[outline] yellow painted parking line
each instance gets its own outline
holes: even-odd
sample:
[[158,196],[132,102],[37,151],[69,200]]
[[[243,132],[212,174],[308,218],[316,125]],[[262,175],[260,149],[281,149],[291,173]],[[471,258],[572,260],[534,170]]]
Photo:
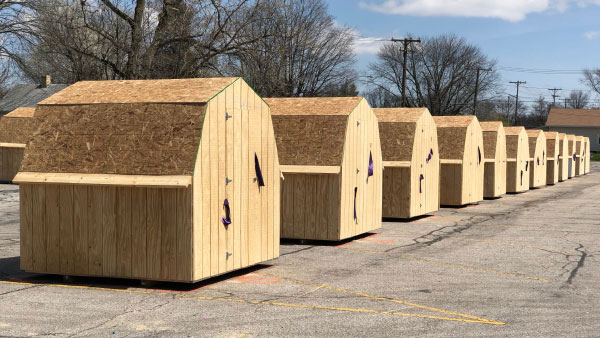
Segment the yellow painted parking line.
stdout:
[[[325,284],[308,282],[291,278],[267,274],[269,276],[292,282],[297,284],[315,287],[316,288],[322,288],[343,293],[350,294],[371,299],[388,302],[396,303],[440,313],[462,317],[468,319],[468,322],[474,322],[498,325],[504,325],[505,323],[497,321],[494,321],[475,316],[452,311],[437,308],[418,304],[402,300],[385,297],[376,296],[364,293],[331,286]],[[460,318],[443,317],[437,316],[428,316],[425,318],[430,318],[450,320],[460,320]]]
[[458,237],[450,237],[447,239],[454,240],[460,240],[478,242],[493,244],[504,246],[509,246],[514,247],[534,249],[544,251],[556,253],[566,255],[577,255],[577,253],[573,252],[562,251],[549,248],[533,246],[529,245],[525,245],[510,243],[500,241],[490,240],[486,240],[470,238]]
[[76,285],[48,284],[31,283],[27,282],[0,281],[0,284],[29,285],[39,285],[51,287],[85,289],[100,291],[129,293],[138,294],[166,295],[175,297],[213,301],[233,302],[260,305],[321,310],[364,313],[420,318],[435,319],[450,321],[455,321],[471,323],[476,323],[494,325],[504,325],[505,323],[483,319],[454,318],[450,317],[436,316],[389,311],[376,310],[372,309],[353,308],[313,305],[297,304],[278,302],[252,300],[237,298],[228,298],[204,296],[185,294],[181,294],[170,292],[149,291],[141,290],[117,289]]
[[357,249],[350,247],[341,247],[344,249],[376,255],[384,256],[401,259],[421,262],[445,266],[453,267],[468,270],[478,271],[501,275],[512,277],[539,281],[542,282],[549,282],[549,280],[542,278],[516,273],[507,272],[483,268],[469,266],[439,261],[415,257],[403,255],[393,255],[371,250]]

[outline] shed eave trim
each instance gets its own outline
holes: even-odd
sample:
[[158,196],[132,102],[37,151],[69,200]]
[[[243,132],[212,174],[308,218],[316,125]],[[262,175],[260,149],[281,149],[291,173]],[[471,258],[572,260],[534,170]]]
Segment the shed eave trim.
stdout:
[[19,172],[12,181],[15,183],[34,183],[57,184],[93,185],[116,186],[150,187],[173,188],[189,187],[192,182],[192,176],[182,175],[160,176],[138,175],[99,174],[60,173],[46,173],[24,172]]
[[0,148],[25,148],[26,146],[26,144],[18,143],[0,143]]
[[302,173],[325,174],[339,174],[341,171],[341,166],[315,166],[293,165],[280,165],[280,169],[282,173]]
[[411,167],[411,161],[383,161],[383,164],[384,168],[387,167],[407,167],[407,168]]

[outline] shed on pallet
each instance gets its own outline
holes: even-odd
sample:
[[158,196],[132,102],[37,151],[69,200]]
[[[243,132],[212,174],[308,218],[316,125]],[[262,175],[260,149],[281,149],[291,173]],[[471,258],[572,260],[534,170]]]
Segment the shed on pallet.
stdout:
[[384,108],[374,110],[378,120],[384,170],[383,175],[383,217],[410,218],[429,213],[439,209],[439,157],[437,131],[435,123],[427,108]]
[[507,192],[512,193],[517,193],[529,190],[529,157],[529,142],[527,133],[523,127],[519,126],[517,127],[505,127],[507,151]]
[[437,127],[440,158],[440,204],[458,206],[477,202],[483,200],[484,166],[483,134],[478,119],[474,116],[435,116],[434,120]]
[[492,122],[480,122],[483,134],[483,140],[485,157],[484,162],[484,197],[489,198],[495,198],[505,194],[506,192],[507,179],[506,174],[507,170],[506,153],[506,136],[502,122],[498,121]]
[[585,143],[584,151],[585,155],[585,164],[584,173],[586,174],[590,172],[590,164],[592,155],[591,152],[590,145],[590,141],[589,137],[584,137]]
[[287,238],[337,241],[358,235],[381,227],[382,183],[382,161],[377,120],[371,108],[365,99],[360,97],[340,98],[270,98],[265,101],[270,105],[283,178],[281,197],[281,238]]
[[544,132],[546,139],[546,152],[547,150],[546,159],[547,159],[546,184],[551,185],[556,184],[559,180],[559,166],[560,158],[559,160],[560,148],[560,137],[558,132],[549,131],[551,132]]
[[558,158],[559,168],[559,181],[564,181],[568,179],[569,175],[569,156],[570,158],[569,152],[568,139],[567,134],[563,133],[558,133],[559,147],[559,154]]
[[272,259],[279,256],[279,165],[269,108],[240,77],[203,79],[79,82],[39,103],[34,113],[39,125],[27,146],[20,171],[14,181],[20,183],[21,217],[21,269],[32,272],[71,275],[82,275],[183,282],[192,282]]
[[529,152],[530,156],[529,160],[530,178],[529,184],[531,188],[537,188],[546,185],[546,171],[547,173],[546,164],[547,155],[546,146],[546,139],[543,131],[539,130],[527,130],[527,133],[529,141]]
[[576,165],[577,159],[576,144],[576,140],[577,136],[572,134],[567,134],[568,143],[569,159],[569,165],[568,178],[572,178],[576,176],[577,176]]
[[575,142],[574,140],[575,146],[575,154],[574,158],[575,162],[575,175],[578,176],[583,175],[585,170],[584,149],[584,140],[583,136],[575,136]]
[[33,116],[35,108],[25,107],[20,107],[5,115],[0,120],[0,182],[11,182],[17,173],[19,169],[22,160],[25,147],[28,138],[31,134],[35,126],[35,122]]

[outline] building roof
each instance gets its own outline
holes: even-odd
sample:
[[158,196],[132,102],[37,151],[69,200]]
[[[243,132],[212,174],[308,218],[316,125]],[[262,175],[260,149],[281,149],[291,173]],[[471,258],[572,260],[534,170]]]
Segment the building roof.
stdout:
[[433,117],[435,121],[438,128],[465,128],[469,126],[473,120],[477,121],[476,117],[472,115],[458,115],[456,116],[435,116]]
[[265,98],[265,102],[270,106],[272,115],[349,115],[356,107],[362,99],[362,97],[319,97],[317,98],[297,97],[295,98]]
[[26,107],[21,107],[7,114],[0,118],[0,143],[10,143],[25,144],[33,132],[36,126],[36,121],[33,117],[36,108]]
[[482,131],[486,132],[487,131],[493,132],[497,132],[499,129],[503,127],[503,126],[502,122],[498,121],[488,121],[484,122],[480,122],[480,125],[482,129]]
[[580,127],[600,127],[600,109],[576,109],[556,108],[552,108],[549,113],[545,126]]
[[428,113],[428,108],[376,108],[372,110],[374,111],[377,117],[379,122],[416,122],[424,113]]
[[64,90],[40,102],[39,105],[74,104],[98,104],[155,103],[205,103],[222,90],[237,80],[239,78],[195,78],[193,79],[138,80],[90,81],[83,81],[75,83]]
[[206,104],[239,78],[198,78],[194,79],[166,80],[104,81],[87,81],[74,84],[37,105],[34,119],[38,125],[28,142],[21,168],[22,172],[140,175],[193,175],[205,113]]
[[8,91],[4,97],[0,101],[0,115],[3,115],[20,107],[35,107],[37,103],[43,100],[67,87],[65,84],[51,84],[46,87],[43,87],[37,84],[26,84],[24,85],[19,85]]

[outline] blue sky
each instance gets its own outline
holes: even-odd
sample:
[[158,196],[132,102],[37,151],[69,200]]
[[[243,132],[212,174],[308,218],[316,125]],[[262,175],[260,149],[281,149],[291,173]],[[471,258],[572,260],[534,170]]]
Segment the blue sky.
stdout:
[[418,37],[432,36],[448,33],[455,33],[481,48],[489,57],[497,60],[499,66],[520,68],[528,70],[516,72],[504,70],[500,71],[506,92],[514,94],[516,88],[507,81],[527,81],[520,93],[521,97],[534,99],[541,94],[550,100],[550,93],[546,88],[562,88],[567,90],[560,93],[561,97],[568,96],[568,90],[578,89],[588,90],[580,81],[582,77],[578,71],[565,74],[534,74],[529,69],[576,70],[592,67],[600,67],[600,0],[391,0],[326,0],[329,5],[329,11],[339,23],[352,27],[362,39],[355,48],[358,54],[358,71],[364,71],[369,63],[376,60],[375,54],[380,43],[378,39],[400,38],[409,33]]

